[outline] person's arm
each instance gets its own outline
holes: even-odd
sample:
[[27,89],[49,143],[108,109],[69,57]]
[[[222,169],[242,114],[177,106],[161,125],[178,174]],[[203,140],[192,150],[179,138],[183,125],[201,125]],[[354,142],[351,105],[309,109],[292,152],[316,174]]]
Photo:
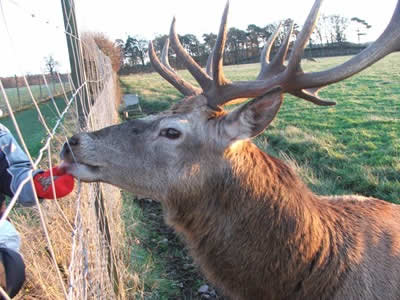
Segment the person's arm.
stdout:
[[[14,195],[21,182],[27,178],[32,168],[31,164],[26,154],[20,147],[13,136],[8,129],[0,124],[0,184],[1,192],[11,197]],[[36,204],[33,194],[32,184],[29,181],[23,188],[19,197],[19,201],[22,205],[29,206]],[[40,170],[33,171],[33,176],[40,172]]]
[[[21,288],[25,280],[25,267],[23,259],[20,253],[20,238],[19,234],[13,225],[9,221],[5,220],[0,225],[0,285],[7,293],[11,297],[15,296]],[[4,299],[1,296],[0,299]]]
[[[7,128],[0,124],[0,192],[12,197],[15,193],[20,185],[29,175],[32,169],[32,166],[27,156]],[[41,198],[46,198],[50,199],[54,197],[50,178],[50,171],[34,170],[32,173],[34,184],[37,195]],[[55,180],[56,194],[57,197],[63,197],[73,190],[74,182],[72,175],[64,174],[63,171],[55,167],[53,170],[53,175]],[[29,182],[23,187],[18,199],[21,204],[25,206],[31,206],[35,204],[32,184]]]

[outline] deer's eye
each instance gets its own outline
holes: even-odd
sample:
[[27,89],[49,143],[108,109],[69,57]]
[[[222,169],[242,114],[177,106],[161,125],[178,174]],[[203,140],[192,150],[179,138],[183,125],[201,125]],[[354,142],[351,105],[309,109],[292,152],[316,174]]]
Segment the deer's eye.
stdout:
[[160,136],[162,136],[171,139],[176,139],[180,137],[181,134],[182,133],[177,130],[173,128],[165,128],[167,129],[162,129],[160,132]]

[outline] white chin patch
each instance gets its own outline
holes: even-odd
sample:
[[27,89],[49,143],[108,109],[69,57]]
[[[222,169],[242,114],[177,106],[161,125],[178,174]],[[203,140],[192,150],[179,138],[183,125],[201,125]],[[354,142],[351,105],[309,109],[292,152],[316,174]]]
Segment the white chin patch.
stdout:
[[65,162],[60,165],[66,170],[66,172],[83,181],[91,182],[100,180],[99,172],[97,167],[90,166],[78,163],[65,163]]

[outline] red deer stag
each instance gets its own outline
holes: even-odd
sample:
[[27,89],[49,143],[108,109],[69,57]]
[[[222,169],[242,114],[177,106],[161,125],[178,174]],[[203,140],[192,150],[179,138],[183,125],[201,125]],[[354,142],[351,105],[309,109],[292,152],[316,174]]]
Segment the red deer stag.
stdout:
[[[186,97],[168,110],[159,114],[113,126],[94,132],[75,135],[63,149],[62,156],[71,172],[82,180],[107,182],[137,194],[159,200],[163,207],[166,222],[184,237],[194,258],[208,279],[232,299],[400,299],[400,207],[377,199],[355,196],[324,197],[313,194],[290,168],[281,161],[264,153],[249,140],[264,131],[277,114],[285,92],[319,105],[334,105],[318,96],[318,89],[354,75],[392,52],[400,50],[400,0],[389,25],[381,36],[365,50],[340,66],[320,72],[306,73],[299,67],[304,48],[314,28],[322,0],[316,0],[303,27],[292,48],[287,64],[284,63],[288,50],[290,31],[275,57],[270,61],[270,50],[276,34],[269,41],[262,54],[261,70],[256,80],[231,82],[224,77],[222,60],[227,32],[228,4],[225,9],[215,47],[205,71],[189,56],[180,43],[175,30],[175,19],[172,24],[169,39],[174,50],[201,87],[196,87],[180,78],[170,66],[167,58],[168,44],[164,49],[161,60],[156,55],[151,42],[149,50],[151,61],[156,70]],[[223,104],[234,101],[244,101],[249,97],[254,98],[229,112],[223,110]]]

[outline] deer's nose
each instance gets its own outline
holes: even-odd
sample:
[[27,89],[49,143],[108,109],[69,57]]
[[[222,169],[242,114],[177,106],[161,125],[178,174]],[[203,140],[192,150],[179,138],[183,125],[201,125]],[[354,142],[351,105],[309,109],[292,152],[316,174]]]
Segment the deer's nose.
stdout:
[[71,156],[74,151],[73,148],[78,146],[80,143],[80,139],[78,135],[75,135],[70,138],[69,138],[67,142],[65,142],[60,153],[60,155],[61,159],[66,160],[71,159]]
[[74,136],[70,138],[69,138],[67,142],[65,142],[62,148],[60,155],[62,159],[65,159],[72,151],[73,153],[72,148],[78,146],[79,144],[79,138],[78,136]]
[[71,146],[75,146],[79,145],[79,141],[80,141],[79,137],[75,135],[76,136],[72,136],[68,141],[68,144]]

